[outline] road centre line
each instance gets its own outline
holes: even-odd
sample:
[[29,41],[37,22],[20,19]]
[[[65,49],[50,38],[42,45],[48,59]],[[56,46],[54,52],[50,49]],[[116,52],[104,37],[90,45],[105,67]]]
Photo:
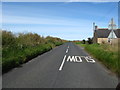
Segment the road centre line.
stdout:
[[[67,55],[65,55],[62,62],[60,66],[59,71],[61,71],[65,62],[66,56]],[[69,47],[69,45],[66,51],[66,53],[68,53]]]
[[69,46],[68,47],[69,49]]
[[68,53],[69,47],[69,45],[66,51],[66,53]]
[[61,71],[65,62],[66,56],[67,55],[65,55],[62,62],[60,67],[59,70],[60,71]]
[[66,53],[68,53],[68,49],[67,48]]

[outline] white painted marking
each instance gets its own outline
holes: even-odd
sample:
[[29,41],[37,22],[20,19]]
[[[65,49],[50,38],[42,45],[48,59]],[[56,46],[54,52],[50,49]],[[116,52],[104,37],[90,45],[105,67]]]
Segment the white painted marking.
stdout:
[[[86,61],[91,63],[95,63],[95,60],[93,59],[89,56],[68,56],[67,61],[68,63],[68,61],[73,62],[82,62],[82,57],[84,57]],[[66,56],[67,55],[65,55],[59,69],[59,71],[61,71],[65,62]],[[67,50],[68,52],[68,49]]]
[[80,56],[68,56],[67,61],[68,63],[68,61],[73,62],[82,62],[82,60]]
[[67,61],[68,63],[68,61],[73,62],[71,61],[75,62],[76,60],[74,56],[68,56]]
[[87,62],[95,63],[95,60],[93,59],[89,56],[87,57],[83,57],[85,58]]
[[65,55],[63,60],[59,69],[59,71],[61,71],[65,62],[66,56],[67,55]]
[[86,61],[91,63],[95,63],[95,60],[93,59],[89,56],[68,56],[67,61],[68,63],[68,61],[73,62],[82,62],[82,57],[85,58]]
[[82,62],[82,60],[80,56],[75,56],[76,62]]
[[68,49],[67,48],[66,53],[68,53]]
[[69,49],[69,46],[68,47]]

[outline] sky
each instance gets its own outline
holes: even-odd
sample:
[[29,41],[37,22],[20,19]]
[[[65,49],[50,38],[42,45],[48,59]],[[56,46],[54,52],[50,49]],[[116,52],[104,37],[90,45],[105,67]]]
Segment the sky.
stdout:
[[108,24],[111,18],[115,18],[114,19],[117,25],[118,17],[118,3],[116,2],[74,2],[70,1],[68,2],[2,2],[2,29],[6,30],[11,31],[14,33],[24,32],[25,33],[31,32],[33,33],[37,33],[42,36],[52,36],[57,37],[68,40],[81,40],[86,39],[93,36],[93,22],[95,22],[98,27],[105,28],[109,27],[108,26]]
[[0,0],[3,2],[118,2],[120,0]]

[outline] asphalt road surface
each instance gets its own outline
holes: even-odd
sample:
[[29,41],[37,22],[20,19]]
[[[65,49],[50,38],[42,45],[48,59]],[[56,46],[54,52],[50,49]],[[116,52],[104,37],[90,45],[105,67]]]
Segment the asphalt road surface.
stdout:
[[37,57],[24,64],[20,67],[14,69],[3,75],[3,88],[114,88],[117,86],[118,82],[118,81],[117,77],[108,70],[99,62],[93,58],[90,57],[90,56],[83,48],[76,45],[70,42],[69,42],[57,47],[52,50]]

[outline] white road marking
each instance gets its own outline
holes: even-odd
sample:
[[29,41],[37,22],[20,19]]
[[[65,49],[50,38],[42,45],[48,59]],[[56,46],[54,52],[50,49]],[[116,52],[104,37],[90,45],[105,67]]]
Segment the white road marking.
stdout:
[[[86,61],[91,63],[95,63],[95,60],[93,59],[89,56],[68,56],[67,61],[66,59],[66,55],[65,55],[59,69],[59,71],[61,71],[65,62],[65,60],[68,62],[76,62],[81,63],[83,61],[81,57],[85,58]],[[68,48],[67,51],[68,53]]]
[[66,53],[68,53],[68,49],[67,48]]
[[68,56],[67,61],[68,63],[68,61],[73,62],[75,62],[76,61],[74,56]]
[[67,55],[65,55],[62,62],[60,67],[59,70],[60,71],[61,71],[65,62],[66,56]]
[[69,49],[69,46],[68,47]]
[[95,63],[95,60],[93,59],[89,56],[68,56],[67,60],[65,61],[70,62],[78,62],[78,63],[82,62],[82,57],[85,58],[86,61],[91,63]]
[[80,56],[75,56],[76,62],[82,62],[82,60]]
[[89,56],[87,57],[83,57],[85,58],[87,62],[95,63],[95,60],[93,59]]
[[82,62],[82,60],[80,56],[68,56],[67,61],[68,63],[68,61],[73,62]]

